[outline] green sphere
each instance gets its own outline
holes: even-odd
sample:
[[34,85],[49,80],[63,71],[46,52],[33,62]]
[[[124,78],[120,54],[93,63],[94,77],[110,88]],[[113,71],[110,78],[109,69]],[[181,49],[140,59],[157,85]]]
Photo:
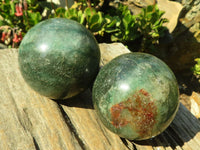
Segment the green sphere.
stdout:
[[19,56],[18,60],[21,73],[24,79],[32,89],[41,94],[52,99],[63,99],[71,97],[76,95],[88,88],[93,82],[99,70],[100,54],[99,46],[94,37],[85,27],[78,23],[74,21],[68,19],[60,18],[56,18],[52,19],[49,19],[41,22],[29,30],[23,39],[20,45],[19,50]]
[[164,62],[157,58],[149,54],[141,53],[128,53],[120,56],[112,60],[101,69],[94,83],[92,94],[93,94],[93,99],[94,107],[103,124],[110,130],[115,133],[124,138],[132,140],[142,140],[151,138],[159,134],[167,128],[173,120],[178,109],[179,103],[178,99],[179,95],[178,85],[175,77],[173,73],[170,69]]

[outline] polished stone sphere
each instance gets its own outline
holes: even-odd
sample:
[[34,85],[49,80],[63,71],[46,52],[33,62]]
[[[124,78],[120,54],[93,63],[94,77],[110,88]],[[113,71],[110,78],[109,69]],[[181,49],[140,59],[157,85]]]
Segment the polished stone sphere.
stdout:
[[173,120],[178,109],[179,103],[178,97],[179,93],[177,82],[175,77],[173,73],[170,69],[164,62],[152,55],[143,53],[131,53],[127,54],[124,54],[112,60],[101,69],[94,83],[92,94],[93,94],[93,100],[94,106],[100,119],[107,128],[113,132],[124,138],[135,140],[142,140],[151,138],[159,134],[167,128]]
[[78,94],[86,89],[91,86],[99,70],[100,54],[99,46],[94,37],[85,27],[74,21],[68,19],[60,18],[56,18],[52,19],[49,19],[41,22],[29,30],[23,39],[20,45],[19,50],[19,65],[21,73],[23,77],[30,87],[42,95],[48,97],[52,99],[63,99],[68,98],[74,96]]

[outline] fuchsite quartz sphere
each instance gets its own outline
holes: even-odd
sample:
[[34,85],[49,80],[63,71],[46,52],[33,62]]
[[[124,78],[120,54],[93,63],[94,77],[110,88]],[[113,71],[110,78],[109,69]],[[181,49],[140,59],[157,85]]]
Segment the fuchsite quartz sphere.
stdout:
[[68,19],[60,18],[55,18],[46,20],[38,24],[29,30],[22,41],[19,48],[19,66],[23,77],[30,87],[31,87],[40,94],[53,99],[62,99],[71,97],[76,95],[88,88],[93,82],[98,72],[99,68],[100,56],[100,52],[98,44],[93,36],[85,27],[74,21]]
[[170,124],[174,118],[179,106],[179,99],[178,101],[179,92],[177,82],[175,77],[173,73],[170,69],[164,62],[157,58],[149,54],[141,53],[130,53],[128,54],[124,54],[112,60],[101,69],[94,83],[92,94],[93,94],[93,103],[98,115],[103,123],[108,129],[122,137],[133,140],[141,140],[148,139],[157,135],[166,129]]

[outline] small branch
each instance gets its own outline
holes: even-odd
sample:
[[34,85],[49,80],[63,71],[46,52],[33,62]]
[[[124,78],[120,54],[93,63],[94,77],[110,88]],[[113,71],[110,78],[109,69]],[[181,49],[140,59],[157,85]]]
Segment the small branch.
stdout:
[[91,0],[88,0],[88,7],[91,8]]
[[66,4],[66,8],[68,9],[68,0],[65,0]]
[[156,5],[157,4],[157,0],[154,0],[153,5]]
[[52,0],[51,1],[51,7],[55,14],[57,16],[54,5],[52,1]]

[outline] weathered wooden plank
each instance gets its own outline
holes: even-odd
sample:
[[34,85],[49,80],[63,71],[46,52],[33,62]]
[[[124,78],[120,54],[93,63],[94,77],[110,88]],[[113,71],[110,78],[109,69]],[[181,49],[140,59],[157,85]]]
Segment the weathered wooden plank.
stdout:
[[24,82],[19,71],[17,61],[17,50],[6,50],[0,51],[0,115],[0,149],[17,150],[21,150],[28,149],[26,150],[37,149],[45,149],[49,150],[64,149],[68,148],[76,150],[77,149],[81,149],[81,147],[71,131],[66,124],[57,103],[39,95],[31,90]]
[[[136,149],[140,150],[163,149],[178,149],[195,150],[200,147],[200,122],[181,104],[178,112],[174,120],[168,129],[158,136],[152,139],[143,141],[132,141],[121,138],[107,130],[102,124],[98,118],[92,105],[91,90],[88,90],[80,95],[67,100],[54,101],[39,95],[27,86],[20,74],[18,66],[17,57],[18,50],[14,49],[6,50],[0,50],[0,149],[9,150],[39,149],[44,150],[77,150],[81,149],[92,150],[110,150],[132,150]],[[102,52],[102,60],[101,64],[104,65],[113,58],[120,54],[129,52],[122,44],[114,44],[110,45],[104,44],[99,44]]]

